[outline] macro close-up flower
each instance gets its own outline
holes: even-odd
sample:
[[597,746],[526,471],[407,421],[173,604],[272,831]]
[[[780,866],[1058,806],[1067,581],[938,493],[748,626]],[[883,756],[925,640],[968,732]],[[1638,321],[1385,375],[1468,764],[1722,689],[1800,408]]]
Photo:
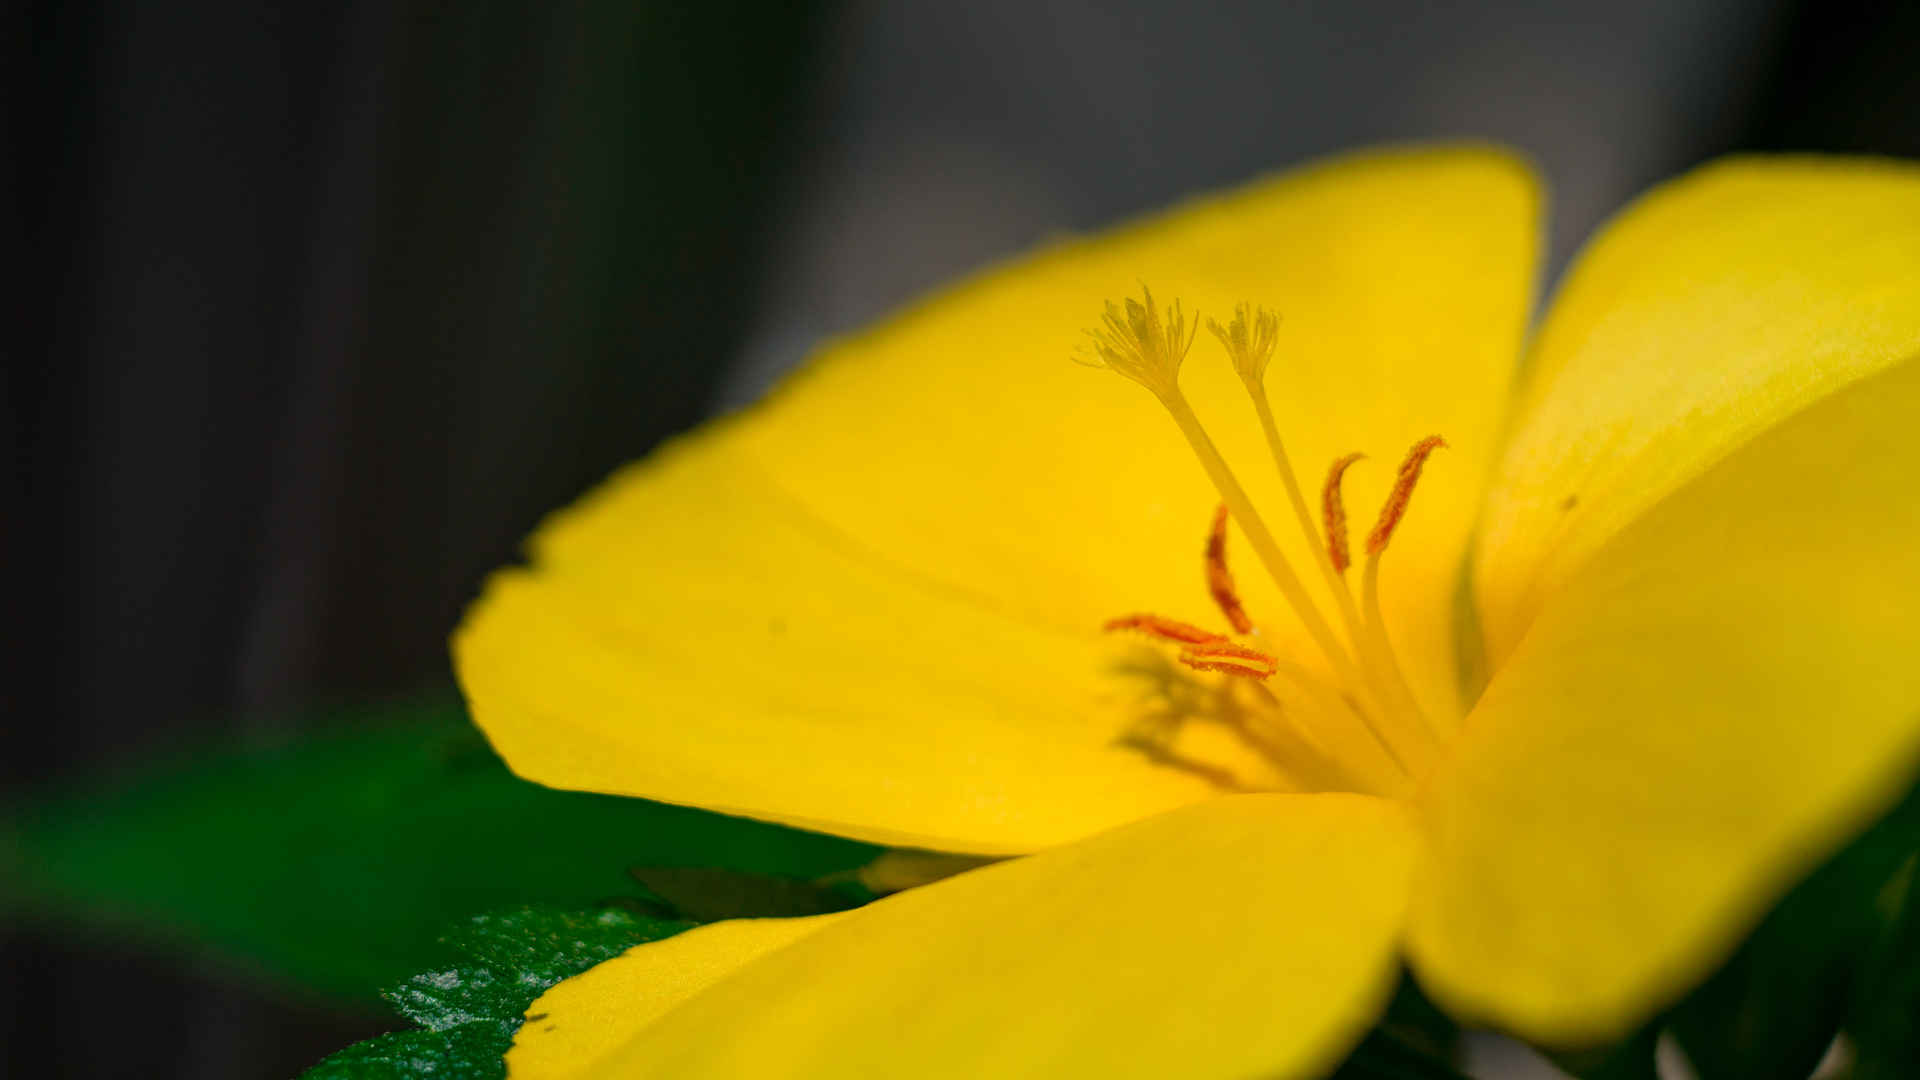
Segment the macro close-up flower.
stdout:
[[1866,158],[1740,157],[1657,186],[1597,232],[1548,298],[1539,297],[1545,199],[1527,163],[1493,147],[1432,146],[1368,151],[1316,164],[1101,234],[1059,241],[827,346],[765,401],[672,443],[541,526],[522,566],[497,573],[454,637],[455,664],[475,722],[517,774],[545,785],[679,803],[907,849],[982,858],[844,913],[715,923],[639,948],[555,987],[533,1004],[506,1060],[512,1077],[743,1076],[1314,1076],[1335,1067],[1380,1015],[1404,969],[1450,1017],[1549,1047],[1599,1046],[1629,1034],[1713,971],[1787,889],[1905,793],[1920,762],[1920,440],[1920,168]]

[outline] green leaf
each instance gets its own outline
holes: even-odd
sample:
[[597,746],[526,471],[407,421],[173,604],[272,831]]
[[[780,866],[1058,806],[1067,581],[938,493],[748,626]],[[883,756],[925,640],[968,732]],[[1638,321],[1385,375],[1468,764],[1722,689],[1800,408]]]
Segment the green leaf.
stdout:
[[510,1046],[511,1034],[503,1034],[498,1024],[476,1023],[441,1031],[411,1030],[396,1032],[358,1043],[332,1055],[302,1074],[303,1080],[412,1080],[419,1077],[433,1077],[437,1080],[496,1080],[505,1075],[503,1056]]
[[1920,847],[1920,787],[1905,800],[1795,887],[1767,916],[1731,959],[1671,1012],[1672,1032],[1703,1080],[1804,1080],[1822,1059],[1849,1013],[1861,969],[1888,921],[1881,908],[1888,883]]
[[477,916],[443,940],[458,957],[450,967],[413,976],[383,995],[405,1016],[431,1031],[443,1031],[480,1022],[501,1023],[509,1034],[518,1026],[523,1011],[546,988],[639,944],[659,940],[692,927],[695,923],[649,919],[612,906],[588,913],[531,907]]
[[641,944],[670,936],[694,925],[644,918],[613,906],[585,912],[545,907],[527,907],[475,916],[442,939],[443,953],[452,960],[446,967],[409,978],[383,996],[424,1029],[396,1032],[363,1042],[332,1055],[304,1074],[307,1080],[345,1080],[349,1078],[457,1077],[461,1080],[495,1080],[506,1075],[502,1059],[529,1006],[549,987]]
[[322,992],[364,998],[436,963],[436,937],[450,924],[478,912],[532,902],[582,906],[635,892],[627,867],[713,867],[803,880],[849,870],[879,854],[868,845],[647,801],[549,790],[511,776],[453,702],[444,697],[358,712],[338,733],[270,750],[213,753],[173,769],[153,770],[119,785],[67,793],[17,811],[0,835],[11,842],[10,865],[1,873],[11,904],[41,918],[110,924],[179,944],[211,945],[223,956]]

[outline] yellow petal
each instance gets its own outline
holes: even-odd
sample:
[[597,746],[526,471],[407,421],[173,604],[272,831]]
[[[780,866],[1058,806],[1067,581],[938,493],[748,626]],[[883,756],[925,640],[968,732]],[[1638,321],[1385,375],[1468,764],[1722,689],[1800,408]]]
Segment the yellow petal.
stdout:
[[[628,976],[601,973],[624,964],[664,972],[650,954],[684,939],[644,947],[548,993],[530,1011],[549,1015],[523,1032],[508,1060],[514,1077],[786,1077],[846,1076],[1227,1077],[1313,1075],[1344,1055],[1380,1010],[1397,974],[1396,950],[1414,849],[1411,824],[1398,804],[1363,797],[1262,795],[1225,798],[1144,821],[1064,848],[984,868],[874,903],[760,958],[661,1015],[645,1003],[636,1019],[618,1011]],[[625,1037],[616,1050],[579,1058],[560,1034],[575,1024],[617,1024]]]
[[526,1018],[506,1059],[512,1080],[556,1080],[586,1075],[664,1013],[759,958],[845,916],[841,913],[800,918],[733,920],[697,928],[652,945],[642,946],[549,989],[526,1010]]
[[[1215,496],[1169,420],[1140,388],[1068,361],[1106,300],[1133,291],[1139,277],[1212,313],[1249,298],[1281,308],[1286,321],[1267,385],[1309,484],[1334,454],[1363,447],[1390,461],[1415,437],[1440,430],[1459,448],[1430,475],[1388,563],[1386,594],[1416,679],[1432,698],[1450,698],[1452,590],[1525,316],[1536,231],[1536,195],[1525,169],[1497,151],[1450,148],[1357,156],[1270,181],[1096,239],[1065,243],[963,286],[827,351],[769,402],[625,471],[535,537],[533,568],[497,576],[455,639],[455,660],[476,719],[516,771],[541,783],[690,803],[901,845],[991,854],[1034,850],[1219,793],[1221,785],[1298,788],[1213,725],[1180,736],[1193,770],[1156,764],[1120,743],[1150,712],[1126,642],[1097,632],[1107,617],[1138,609],[1223,627],[1208,599],[1200,554]],[[1186,387],[1285,536],[1286,512],[1249,407],[1224,356],[1189,360]],[[1311,656],[1251,558],[1236,563],[1249,608],[1281,648]],[[1357,508],[1383,491],[1384,467],[1349,492]]]
[[1705,168],[1653,191],[1602,232],[1576,264],[1549,313],[1532,358],[1530,389],[1490,499],[1477,559],[1478,600],[1494,663],[1516,645],[1539,606],[1612,536],[1646,509],[1769,426],[1822,397],[1920,351],[1920,168],[1904,163],[1842,159],[1735,159]]
[[1718,962],[1787,885],[1905,790],[1920,755],[1920,502],[1912,494],[1920,468],[1920,360],[1857,382],[1764,434],[1663,501],[1609,543],[1543,611],[1472,715],[1453,770],[1432,794],[1433,859],[1416,892],[1411,946],[1423,982],[1467,1018],[1495,1021],[1534,1039],[1569,1043],[1616,1036],[1664,1005]]

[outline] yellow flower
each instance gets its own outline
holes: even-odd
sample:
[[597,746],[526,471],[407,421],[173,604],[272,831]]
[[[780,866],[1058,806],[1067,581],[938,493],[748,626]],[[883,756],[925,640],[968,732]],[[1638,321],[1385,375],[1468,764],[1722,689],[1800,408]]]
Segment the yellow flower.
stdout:
[[[646,796],[897,845],[1011,858],[835,916],[722,923],[641,948],[547,993],[508,1058],[513,1076],[1307,1076],[1336,1062],[1377,1014],[1404,956],[1425,989],[1458,1017],[1560,1045],[1626,1033],[1712,967],[1799,874],[1905,789],[1920,751],[1920,256],[1920,169],[1886,162],[1749,158],[1713,165],[1652,192],[1594,239],[1529,342],[1540,206],[1528,168],[1497,150],[1456,146],[1349,156],[1031,256],[832,346],[767,404],[674,444],[550,521],[532,541],[532,567],[499,573],[454,640],[474,717],[518,773],[553,786]],[[1355,515],[1395,499],[1393,460],[1431,434],[1446,438],[1392,531],[1336,569],[1313,493],[1284,475],[1367,452],[1344,481]],[[1234,647],[1181,651],[1101,626],[1131,612],[1194,625]],[[1233,573],[1200,556],[1217,501],[1237,522]],[[1076,351],[1142,382],[1149,394],[1062,361]],[[1143,278],[1180,303],[1121,302]]]

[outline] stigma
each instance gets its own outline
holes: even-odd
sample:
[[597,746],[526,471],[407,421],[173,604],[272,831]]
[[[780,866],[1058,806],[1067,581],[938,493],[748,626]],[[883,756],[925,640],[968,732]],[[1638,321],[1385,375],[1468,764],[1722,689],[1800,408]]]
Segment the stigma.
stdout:
[[[1352,562],[1342,484],[1346,473],[1365,456],[1356,452],[1336,458],[1326,470],[1315,515],[1295,475],[1266,393],[1265,380],[1279,343],[1279,316],[1250,304],[1239,304],[1228,323],[1206,322],[1245,388],[1314,568],[1332,602],[1331,617],[1324,613],[1179,387],[1179,372],[1193,341],[1192,322],[1177,302],[1161,310],[1144,286],[1142,299],[1106,304],[1100,327],[1090,331],[1092,360],[1147,388],[1168,411],[1220,498],[1202,550],[1203,583],[1226,628],[1214,630],[1147,613],[1126,614],[1105,622],[1103,630],[1137,632],[1177,650],[1179,662],[1191,669],[1254,685],[1278,713],[1284,698],[1264,687],[1277,676],[1290,686],[1288,696],[1305,698],[1317,724],[1347,724],[1364,733],[1407,784],[1416,781],[1439,744],[1436,730],[1408,686],[1386,630],[1379,600],[1378,564],[1406,516],[1429,458],[1447,443],[1437,435],[1421,439],[1407,452],[1363,546],[1366,560],[1358,598],[1346,578]],[[1228,523],[1237,526],[1325,664],[1280,654],[1261,636],[1236,587],[1226,555]]]
[[1190,347],[1198,325],[1189,328],[1177,300],[1163,312],[1154,302],[1151,292],[1143,286],[1143,300],[1127,299],[1122,303],[1107,302],[1100,327],[1089,331],[1092,361],[1140,384],[1157,395],[1178,394],[1177,381],[1180,367]]

